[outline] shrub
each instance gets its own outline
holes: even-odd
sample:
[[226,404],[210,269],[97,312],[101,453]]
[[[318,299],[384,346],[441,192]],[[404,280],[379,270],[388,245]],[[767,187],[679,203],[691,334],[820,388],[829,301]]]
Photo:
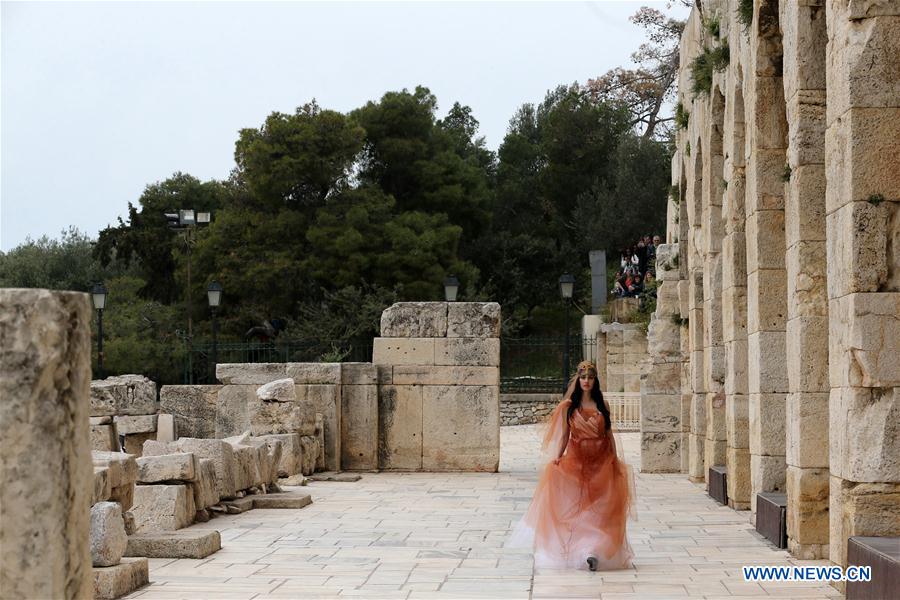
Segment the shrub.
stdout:
[[738,0],[737,13],[738,20],[744,27],[745,31],[749,30],[752,23],[754,11],[754,5],[753,0]]
[[728,65],[730,61],[730,49],[728,44],[723,44],[712,49],[706,48],[692,60],[690,67],[692,78],[692,91],[695,96],[699,94],[709,94],[712,87],[713,72],[724,70]]
[[884,195],[880,194],[873,194],[868,197],[867,200],[870,204],[877,206],[885,201]]
[[720,34],[720,20],[718,15],[714,15],[706,19],[703,20],[704,29],[714,38],[719,38]]
[[688,125],[689,121],[689,112],[685,110],[683,104],[679,101],[676,106],[675,113],[675,121],[677,129],[686,129]]
[[785,164],[783,170],[782,177],[782,181],[785,182],[789,182],[791,177],[792,171],[792,170],[789,164]]

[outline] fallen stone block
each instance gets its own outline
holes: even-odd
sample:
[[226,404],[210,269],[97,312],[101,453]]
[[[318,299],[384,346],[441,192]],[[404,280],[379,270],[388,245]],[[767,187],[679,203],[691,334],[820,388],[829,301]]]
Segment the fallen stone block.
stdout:
[[137,463],[134,456],[121,452],[115,452],[93,451],[92,456],[94,467],[106,467],[109,471],[110,484],[112,488],[117,488],[136,481],[138,472]]
[[94,588],[94,600],[112,600],[131,593],[149,582],[149,563],[147,558],[123,558],[120,563],[114,566],[93,568]]
[[304,475],[311,475],[318,468],[317,466],[322,453],[319,439],[309,436],[302,436],[300,440],[301,444],[301,465],[300,472]]
[[251,437],[246,439],[246,444],[250,445],[258,449],[259,457],[259,466],[262,483],[267,484],[274,483],[278,477],[278,467],[281,456],[282,448],[282,444],[280,440],[268,440],[257,437]]
[[253,503],[253,508],[258,509],[300,509],[312,503],[311,495],[307,494],[277,493],[251,496]]
[[122,512],[125,529],[127,535],[132,535],[135,533],[136,525],[133,513],[129,511]]
[[382,312],[380,326],[380,335],[385,338],[408,338],[412,337],[431,338],[441,338],[447,335],[448,321],[448,302],[400,302],[392,305]]
[[174,415],[168,414],[160,414],[158,417],[157,424],[156,441],[165,442],[172,442],[176,440],[178,436]]
[[259,400],[270,402],[287,402],[291,403],[296,401],[296,393],[293,379],[289,378],[283,378],[267,383],[259,387],[256,391],[256,395]]
[[[218,385],[184,385],[170,386],[162,386],[160,393],[160,412],[172,415],[176,424],[176,432],[179,436],[194,438],[214,438],[216,431],[216,416],[218,393],[222,386]],[[158,440],[163,441],[172,441],[162,439],[158,428]]]
[[482,337],[499,338],[501,327],[501,308],[498,303],[490,302],[453,302],[448,304],[447,331],[446,337],[450,338],[457,337]]
[[119,441],[115,424],[111,423],[107,424],[90,425],[91,445],[92,450],[115,452],[119,452]]
[[138,482],[144,484],[159,483],[169,481],[193,481],[198,477],[200,468],[199,461],[193,453],[176,453],[137,458],[138,470]]
[[216,487],[216,477],[215,466],[212,460],[206,459],[199,459],[199,472],[197,477],[190,485],[194,498],[195,507],[198,512],[218,503],[219,497]]
[[102,425],[109,424],[113,423],[113,416],[103,416],[93,417],[93,416],[88,418],[91,426],[98,425]]
[[269,401],[256,398],[249,401],[248,406],[251,433],[255,436],[261,435],[291,433],[297,432],[302,428],[303,420],[303,407],[293,402]]
[[148,415],[158,413],[158,408],[156,398],[156,384],[146,377],[139,375],[121,375],[91,382],[90,416],[129,415]]
[[274,442],[279,441],[282,446],[281,456],[277,468],[277,475],[280,477],[287,477],[300,473],[301,469],[302,453],[301,440],[300,435],[293,433],[291,434],[275,434],[259,436],[256,439]]
[[112,490],[109,477],[109,470],[104,467],[94,467],[94,484],[91,505],[108,500],[111,494]]
[[235,481],[235,473],[236,465],[231,445],[222,440],[214,439],[180,438],[173,443],[167,444],[156,442],[145,444],[145,451],[163,454],[168,454],[174,451],[194,453],[198,458],[212,460],[215,466],[216,480],[216,491],[220,498],[232,498],[236,490]]
[[222,503],[230,514],[240,514],[253,508],[254,496],[246,496],[244,497],[226,501]]
[[278,480],[278,485],[283,486],[306,486],[308,483],[307,477],[301,474],[297,474],[289,477],[283,478]]
[[232,447],[235,463],[235,490],[246,490],[261,485],[262,481],[259,470],[259,453],[257,448],[247,445],[246,442],[249,437],[249,432],[245,432],[243,435],[237,436],[223,440],[229,443]]
[[116,416],[114,420],[119,434],[124,435],[153,432],[157,431],[157,414],[149,414],[147,415],[132,415]]
[[115,502],[118,502],[122,507],[122,511],[128,511],[133,506],[135,483],[129,483],[112,489],[108,500]]
[[217,530],[189,528],[177,531],[136,534],[128,537],[125,555],[129,556],[153,558],[183,558],[202,559],[216,552],[221,549],[221,537]]
[[161,531],[173,531],[186,527],[192,523],[196,512],[192,491],[185,485],[137,485],[135,489],[135,500],[131,511],[134,515],[137,533]]
[[123,451],[138,457],[143,456],[143,445],[147,440],[156,440],[156,431],[148,432],[128,434],[124,436],[124,440]]
[[127,543],[127,539],[120,504],[113,502],[99,502],[91,507],[90,545],[92,564],[96,567],[108,567],[118,564],[124,554]]
[[306,478],[310,481],[329,482],[355,482],[361,480],[361,475],[353,473],[327,472],[320,472]]

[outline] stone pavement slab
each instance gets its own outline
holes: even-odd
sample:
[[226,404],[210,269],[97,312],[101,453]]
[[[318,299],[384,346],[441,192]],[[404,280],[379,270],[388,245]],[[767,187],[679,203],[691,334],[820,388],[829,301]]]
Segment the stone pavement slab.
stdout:
[[[684,475],[636,474],[637,520],[629,523],[629,539],[635,552],[634,569],[602,572],[535,570],[531,553],[521,548],[503,548],[510,531],[528,506],[536,480],[539,433],[534,425],[501,428],[501,473],[367,473],[360,481],[342,484],[315,482],[295,490],[310,494],[314,503],[302,509],[257,509],[240,515],[226,515],[192,527],[220,530],[223,549],[205,559],[150,559],[150,584],[127,597],[143,599],[210,598],[257,600],[284,598],[399,598],[403,599],[500,598],[534,599],[543,598],[699,598],[760,597],[839,598],[841,594],[826,584],[743,582],[742,565],[822,564],[826,561],[799,561],[765,542],[749,524],[749,512],[736,512],[711,500],[700,485],[690,483]],[[639,464],[638,433],[618,434],[627,462]]]

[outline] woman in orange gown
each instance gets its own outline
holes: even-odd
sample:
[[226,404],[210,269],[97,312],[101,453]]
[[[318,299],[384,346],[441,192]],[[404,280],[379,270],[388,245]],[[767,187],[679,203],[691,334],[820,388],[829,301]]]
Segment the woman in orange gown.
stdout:
[[630,568],[633,554],[626,538],[626,521],[632,505],[633,489],[630,467],[618,458],[610,421],[609,410],[601,393],[595,365],[587,360],[580,364],[563,400],[552,413],[548,422],[549,427],[543,438],[542,451],[546,464],[542,467],[531,505],[513,533],[513,545],[533,536],[535,566],[559,569],[577,568],[595,570]]

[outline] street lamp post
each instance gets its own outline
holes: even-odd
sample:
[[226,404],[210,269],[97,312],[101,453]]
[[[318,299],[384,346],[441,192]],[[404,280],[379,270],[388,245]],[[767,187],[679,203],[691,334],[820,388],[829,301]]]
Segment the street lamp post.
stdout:
[[223,289],[222,285],[215,281],[210,283],[207,289],[208,301],[212,315],[212,371],[214,376],[217,362],[217,333],[218,329],[217,322],[217,310],[220,305]]
[[559,277],[559,286],[560,292],[565,304],[565,343],[563,355],[563,384],[564,394],[568,382],[570,371],[569,351],[570,349],[569,326],[569,306],[573,295],[575,279],[571,274],[567,273]]
[[98,371],[99,379],[104,379],[103,356],[103,327],[102,314],[104,309],[108,291],[102,283],[96,283],[91,290],[92,303],[98,314]]
[[186,298],[188,325],[188,339],[192,339],[192,317],[191,313],[192,299],[192,260],[193,230],[198,225],[208,225],[211,220],[211,212],[199,212],[192,209],[180,209],[175,212],[164,214],[170,228],[184,230],[184,239],[187,255],[187,291]]
[[444,280],[445,298],[447,302],[452,302],[456,301],[460,283],[458,279],[453,275],[451,274]]

